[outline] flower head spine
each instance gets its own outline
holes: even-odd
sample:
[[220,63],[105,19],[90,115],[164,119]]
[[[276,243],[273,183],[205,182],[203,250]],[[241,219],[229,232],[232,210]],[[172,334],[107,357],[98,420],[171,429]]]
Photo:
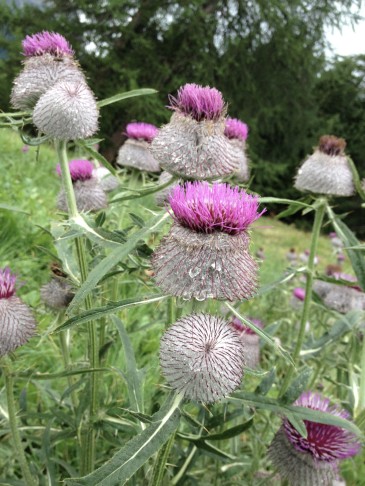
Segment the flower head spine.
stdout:
[[238,119],[232,118],[227,118],[224,132],[225,136],[229,138],[230,139],[237,139],[243,141],[247,140],[248,134],[248,129],[249,131],[247,124]]
[[192,83],[188,83],[181,87],[178,91],[176,99],[170,95],[170,108],[189,116],[198,121],[207,120],[218,120],[222,115],[225,109],[225,105],[222,93],[215,88],[205,87]]
[[134,122],[127,124],[125,135],[129,138],[140,140],[144,140],[150,143],[154,139],[158,132],[158,128],[152,124],[141,122]]
[[[342,428],[341,427],[304,420],[307,431],[307,438],[302,437],[291,424],[287,419],[284,419],[283,426],[287,437],[296,450],[305,453],[309,453],[315,461],[322,461],[335,464],[339,460],[348,458],[357,454],[360,450],[361,446],[354,433]],[[330,400],[318,394],[310,392],[304,392],[297,400],[294,404],[298,406],[329,413],[329,414],[346,419],[349,419],[349,413],[336,406],[330,406]]]
[[[94,166],[90,161],[81,159],[74,159],[69,162],[69,168],[71,176],[73,183],[79,180],[84,181],[92,178],[93,170],[94,170]],[[56,168],[57,173],[61,176],[61,169],[59,163]]]
[[217,183],[210,185],[206,182],[188,182],[182,186],[175,186],[171,191],[168,198],[173,213],[172,216],[177,222],[183,226],[198,232],[211,233],[218,231],[234,235],[247,230],[248,226],[261,216],[265,211],[258,212],[259,201],[257,196],[250,195],[237,187],[233,188],[227,184]]
[[7,267],[3,269],[0,269],[0,299],[7,299],[14,295],[15,291],[16,275],[12,274],[9,268]]
[[68,41],[60,34],[53,32],[44,31],[30,36],[26,36],[22,42],[23,50],[23,55],[27,57],[39,56],[48,53],[57,57],[62,57],[66,55],[72,56],[74,53]]

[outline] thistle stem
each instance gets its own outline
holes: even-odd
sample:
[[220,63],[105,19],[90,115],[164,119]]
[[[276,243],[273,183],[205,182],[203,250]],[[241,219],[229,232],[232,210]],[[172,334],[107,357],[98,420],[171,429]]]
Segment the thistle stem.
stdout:
[[[293,354],[293,361],[295,366],[297,366],[305,335],[305,328],[308,320],[312,297],[312,293],[314,270],[314,262],[317,249],[320,232],[326,207],[326,199],[319,199],[316,201],[315,214],[312,233],[310,252],[307,267],[307,274],[305,296],[299,328],[299,332],[295,348]],[[290,367],[287,371],[284,381],[281,388],[280,395],[281,396],[285,393],[289,386],[294,372],[295,367]]]
[[27,486],[36,486],[37,484],[30,471],[25,454],[17,425],[17,421],[15,409],[13,386],[12,364],[10,358],[3,358],[3,364],[2,368],[4,375],[6,393],[8,410],[8,415],[12,438],[15,456],[19,461],[23,477]]
[[365,410],[365,335],[363,335],[362,347],[361,358],[360,367],[361,371],[360,382],[360,392],[359,403],[360,411]]
[[[68,371],[71,369],[71,363],[69,351],[69,339],[68,341],[69,334],[69,330],[66,330],[59,333],[60,342],[65,369]],[[73,409],[76,410],[78,402],[77,396],[75,391],[76,390],[72,389],[74,382],[72,375],[67,377],[68,384],[71,390],[71,398]]]
[[[95,434],[93,428],[94,419],[97,407],[97,373],[91,373],[90,380],[90,396],[89,419],[85,436],[84,450],[85,452],[84,469],[81,473],[86,474],[90,472],[94,469],[95,453]],[[61,171],[63,184],[67,202],[69,217],[74,218],[79,215],[77,208],[75,195],[68,163],[67,150],[67,142],[63,141],[56,141],[56,148],[59,160]],[[94,322],[90,322],[88,327],[89,345],[89,355],[90,367],[94,369],[98,367],[98,350],[96,328]],[[75,241],[77,256],[81,279],[81,285],[86,279],[88,274],[88,270],[85,245],[83,238],[76,238]],[[90,310],[92,306],[91,298],[89,294],[85,300],[85,304],[86,310]]]

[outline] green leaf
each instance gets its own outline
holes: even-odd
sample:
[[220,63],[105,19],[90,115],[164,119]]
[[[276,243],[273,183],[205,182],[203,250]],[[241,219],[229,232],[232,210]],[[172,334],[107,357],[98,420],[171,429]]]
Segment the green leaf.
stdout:
[[297,274],[297,270],[292,270],[294,271],[285,274],[281,277],[273,282],[272,282],[261,287],[256,294],[256,296],[260,296],[272,290],[272,289],[276,289],[279,285],[286,283],[292,280]]
[[275,367],[270,370],[270,371],[262,380],[255,390],[256,393],[260,395],[266,395],[270,390],[275,380],[276,376],[276,369]]
[[225,302],[225,304],[229,310],[245,324],[250,328],[270,345],[274,347],[284,358],[287,361],[294,367],[294,364],[290,355],[283,347],[275,342],[272,337],[267,334],[266,332],[255,325],[250,321],[238,313],[231,304]]
[[26,145],[33,146],[38,146],[42,144],[46,141],[50,139],[51,137],[47,135],[42,136],[33,138],[26,135],[22,132],[20,132],[20,135],[22,140]]
[[151,456],[157,452],[175,431],[179,425],[180,417],[178,407],[182,399],[181,394],[169,397],[161,409],[154,415],[152,424],[139,434],[126,443],[113,457],[94,472],[82,478],[66,479],[66,484],[72,486],[97,486],[95,485],[106,486],[123,485]]
[[348,247],[347,252],[351,261],[352,266],[358,280],[358,282],[363,291],[365,289],[365,259],[361,252],[356,251],[349,248],[354,247],[360,246],[360,243],[352,231],[348,228],[346,224],[337,217],[329,206],[327,206],[327,210],[329,218],[333,225],[334,229],[343,242],[345,247]]
[[290,413],[287,413],[287,417],[290,422],[293,426],[298,432],[302,437],[307,438],[308,433],[304,422],[300,419],[298,418],[294,415]]
[[123,374],[126,381],[128,390],[130,405],[132,409],[139,413],[144,413],[142,390],[142,382],[143,372],[138,369],[132,344],[121,320],[115,316],[112,316],[112,320],[118,330],[119,335],[123,345],[126,369]]
[[139,305],[156,302],[167,298],[168,296],[160,294],[149,294],[151,295],[140,296],[126,299],[116,302],[112,302],[104,306],[85,311],[69,319],[52,331],[53,333],[57,333],[78,325],[91,321],[115,312],[124,308]]
[[298,406],[286,404],[274,399],[250,393],[240,392],[235,392],[232,396],[227,398],[226,400],[235,402],[236,401],[242,402],[250,406],[261,409],[265,409],[285,416],[292,415],[301,420],[307,420],[320,423],[337,426],[348,430],[361,437],[362,433],[358,427],[352,422],[329,413]]
[[17,212],[25,214],[30,215],[30,213],[22,209],[18,208],[17,207],[2,203],[0,203],[0,209],[6,210],[14,212]]
[[163,214],[159,213],[156,217],[151,220],[150,225],[134,233],[124,245],[119,245],[105,258],[97,265],[93,269],[89,274],[87,278],[78,291],[69,306],[68,311],[70,313],[83,302],[86,297],[96,286],[105,275],[117,264],[131,253],[135,248],[140,240],[141,240],[159,227],[170,215],[165,211]]
[[99,108],[106,106],[113,103],[134,97],[139,96],[155,94],[158,92],[157,90],[148,88],[143,88],[141,89],[137,89],[118,94],[106,99],[98,101],[97,104]]
[[161,448],[156,459],[153,470],[151,478],[149,482],[149,486],[161,486],[163,479],[165,471],[167,461],[170,454],[171,449],[175,439],[175,434],[172,434],[170,438]]
[[173,178],[163,184],[155,184],[151,187],[145,188],[144,190],[138,191],[133,194],[125,196],[118,197],[118,195],[114,196],[116,197],[110,201],[110,203],[114,203],[121,202],[128,200],[145,197],[146,196],[160,191],[166,188],[178,179],[175,177],[171,177]]
[[230,428],[220,433],[212,434],[205,436],[201,437],[202,439],[211,441],[218,440],[224,440],[229,439],[238,435],[239,435],[248,429],[253,425],[253,417],[249,419],[249,420],[238,425]]
[[282,401],[286,403],[292,403],[306,390],[307,384],[312,373],[312,369],[306,365],[300,372],[298,376],[294,379],[285,393],[282,397]]
[[356,189],[362,200],[365,200],[365,193],[362,187],[361,180],[358,173],[356,166],[353,161],[350,157],[346,157],[351,170],[354,182]]
[[306,203],[299,201],[294,201],[289,199],[285,199],[273,197],[260,197],[259,200],[260,204],[270,203],[281,204],[296,205],[301,207],[302,208],[312,208],[312,206]]
[[[296,202],[292,204],[287,208],[287,209],[279,213],[276,217],[276,219],[279,219],[287,217],[295,214],[299,211],[303,209],[303,208],[302,204],[297,204]],[[311,210],[313,210],[313,208],[306,208],[308,213]]]

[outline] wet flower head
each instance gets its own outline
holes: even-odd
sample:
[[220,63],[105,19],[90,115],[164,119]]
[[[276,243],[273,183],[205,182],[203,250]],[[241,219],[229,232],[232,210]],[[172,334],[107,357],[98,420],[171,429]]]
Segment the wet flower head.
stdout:
[[230,139],[237,139],[243,141],[247,140],[248,132],[248,127],[245,123],[238,119],[232,118],[227,118],[224,132],[225,136],[229,138]]
[[[84,181],[92,178],[93,171],[95,166],[88,160],[78,159],[69,161],[69,168],[71,177],[73,182],[80,181]],[[61,176],[61,169],[59,163],[56,168],[57,173]]]
[[188,182],[181,186],[177,186],[172,189],[169,196],[169,201],[173,214],[174,219],[180,224],[185,227],[198,232],[208,233],[212,233],[217,231],[235,235],[247,230],[248,226],[261,216],[265,212],[258,213],[259,200],[257,196],[250,195],[237,187],[233,188],[227,184],[221,183],[217,183],[210,185],[206,182]]
[[[304,420],[307,431],[307,438],[302,437],[290,423],[286,418],[283,424],[286,435],[288,439],[297,451],[310,454],[315,461],[323,461],[330,463],[356,455],[359,451],[361,447],[354,433],[340,427],[331,425]],[[335,406],[330,406],[330,400],[318,394],[310,392],[304,392],[295,403],[295,405],[329,413],[334,416],[340,417],[345,419],[349,419],[349,413]]]
[[170,108],[186,115],[190,116],[197,121],[208,120],[218,120],[222,115],[225,109],[225,105],[222,93],[215,88],[205,87],[192,83],[188,83],[181,87],[178,91],[176,98],[170,96]]
[[244,361],[244,349],[238,335],[228,324],[225,320],[220,317],[207,314],[194,314],[183,317],[167,330],[161,340],[160,357],[162,371],[169,384],[176,390],[183,393],[189,399],[210,403],[221,399],[238,387],[242,380]]
[[331,156],[344,156],[344,150],[346,146],[346,142],[344,139],[340,138],[330,135],[325,135],[320,138],[319,143],[318,149],[319,151]]
[[158,128],[152,124],[141,122],[134,122],[127,124],[125,135],[129,138],[140,140],[144,140],[150,143],[154,139],[158,132]]
[[7,299],[14,295],[15,291],[16,275],[12,274],[9,268],[4,268],[6,269],[0,269],[0,299]]
[[23,51],[23,55],[27,57],[39,56],[47,53],[57,57],[62,57],[66,55],[72,56],[74,53],[69,43],[61,34],[53,32],[44,31],[33,35],[28,36],[22,41]]

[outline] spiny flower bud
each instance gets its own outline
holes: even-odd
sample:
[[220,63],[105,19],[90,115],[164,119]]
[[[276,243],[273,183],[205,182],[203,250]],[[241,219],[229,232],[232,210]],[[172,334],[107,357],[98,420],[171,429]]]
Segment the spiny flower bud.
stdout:
[[246,141],[248,134],[248,127],[245,123],[238,119],[232,118],[227,118],[226,121],[224,134],[229,140],[229,142],[233,150],[235,150],[239,161],[239,168],[235,175],[237,179],[241,182],[247,182],[249,179],[249,169],[247,157],[245,149],[246,147]]
[[98,119],[99,113],[93,93],[84,82],[73,82],[59,81],[45,93],[40,98],[35,107],[33,115],[33,122],[40,131],[56,139],[63,140],[71,140],[87,138],[94,134],[98,128]]
[[103,190],[106,192],[112,191],[116,189],[116,188],[120,186],[118,178],[112,175],[110,171],[105,167],[101,166],[98,167],[94,169],[92,174],[94,178],[96,178],[99,182]]
[[187,178],[199,179],[216,178],[239,170],[239,162],[236,151],[231,148],[228,139],[224,136],[225,120],[225,107],[222,95],[217,89],[193,84],[187,84],[178,90],[177,98],[170,98],[171,108],[175,111],[169,123],[161,128],[151,145],[152,152],[162,167],[171,173]]
[[[243,324],[241,320],[237,317],[233,317],[229,324],[238,334],[242,343],[244,347],[246,364],[248,367],[253,369],[258,367],[260,360],[260,339],[258,334],[254,332],[251,328]],[[253,318],[248,319],[259,328],[261,329],[264,327],[262,322],[260,320]]]
[[68,41],[60,34],[53,32],[44,31],[30,36],[26,36],[22,43],[23,51],[23,55],[27,57],[38,56],[48,53],[58,57],[62,57],[66,55],[72,56],[74,53]]
[[205,182],[196,182],[174,187],[168,196],[175,224],[154,253],[152,263],[157,284],[168,294],[182,297],[187,300],[193,298],[200,300],[211,298],[226,300],[239,300],[251,298],[256,290],[257,278],[257,265],[250,255],[248,249],[249,243],[248,226],[263,214],[258,212],[258,198],[236,188],[234,189],[225,184],[215,184],[211,186]]
[[3,356],[20,346],[28,342],[33,335],[35,331],[36,324],[33,316],[28,306],[22,302],[22,300],[15,295],[15,290],[16,276],[12,274],[9,268],[0,269],[0,356]]
[[193,314],[184,317],[179,320],[167,330],[161,340],[160,355],[160,361],[163,375],[171,386],[179,392],[184,394],[187,399],[209,403],[217,401],[225,397],[239,386],[243,377],[244,355],[244,348],[237,334],[223,318],[206,314]]
[[26,37],[23,41],[23,54],[25,57],[24,68],[15,80],[11,96],[11,103],[14,108],[22,110],[29,110],[33,109],[39,98],[43,94],[57,82],[60,81],[86,82],[83,74],[73,56],[74,52],[66,39],[61,35],[57,33],[42,32]]
[[[93,176],[94,165],[88,160],[77,159],[69,162],[70,175],[73,182],[77,208],[80,211],[97,211],[107,207],[107,196],[98,179]],[[68,211],[67,200],[63,187],[58,196],[57,206],[59,210],[66,212]],[[60,165],[58,165],[56,169],[57,173],[61,175]]]
[[356,288],[352,288],[351,286],[339,285],[327,282],[316,280],[313,285],[313,289],[319,296],[327,307],[341,313],[345,314],[353,310],[365,310],[365,293],[360,291]]
[[[350,431],[336,426],[318,423],[306,420],[304,422],[307,432],[307,438],[302,437],[286,418],[269,448],[269,456],[283,478],[287,478],[291,486],[311,486],[315,485],[332,486],[332,482],[338,475],[338,467],[341,460],[354,456],[359,452],[361,446],[355,435]],[[295,405],[329,413],[335,416],[348,419],[350,415],[346,411],[330,405],[328,399],[311,392],[305,392],[300,396]]]
[[120,166],[132,167],[149,172],[160,172],[160,166],[153,156],[150,151],[150,144],[157,134],[159,130],[154,125],[142,122],[134,122],[128,124],[126,128],[126,134],[128,138],[124,144],[121,147],[118,154],[117,163]]
[[70,285],[66,280],[59,278],[52,278],[49,282],[43,285],[40,290],[40,295],[42,300],[47,306],[51,308],[56,309],[66,308],[73,298],[74,294]]
[[336,196],[350,196],[354,194],[355,188],[352,173],[344,150],[346,143],[344,140],[329,135],[325,135],[320,138],[319,146],[310,157],[306,160],[298,171],[295,182],[295,187],[301,191],[308,191],[316,194],[320,194]]

